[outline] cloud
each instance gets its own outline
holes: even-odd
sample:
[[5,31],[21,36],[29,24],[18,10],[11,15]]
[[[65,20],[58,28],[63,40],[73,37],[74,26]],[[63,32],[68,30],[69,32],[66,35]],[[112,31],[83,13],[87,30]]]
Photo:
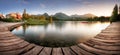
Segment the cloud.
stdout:
[[83,4],[88,5],[92,3],[93,2],[85,1],[84,0]]
[[23,5],[24,4],[28,4],[30,2],[27,0],[22,0]]
[[91,6],[89,7],[94,6],[93,3],[94,2],[86,1],[81,2],[84,4],[82,5]]
[[46,5],[42,3],[40,5],[41,8],[46,8]]
[[75,0],[78,1],[83,1],[81,0]]

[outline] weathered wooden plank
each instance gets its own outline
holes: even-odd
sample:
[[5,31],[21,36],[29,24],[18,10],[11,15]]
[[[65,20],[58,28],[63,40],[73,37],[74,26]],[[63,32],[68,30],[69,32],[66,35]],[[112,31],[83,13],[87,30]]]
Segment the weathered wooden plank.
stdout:
[[102,30],[101,33],[120,33],[120,31],[116,31],[110,32],[111,31]]
[[111,31],[103,30],[100,32],[105,33],[120,33],[120,31]]
[[0,43],[0,47],[3,47],[13,45],[22,43],[24,40],[18,40],[20,41],[10,42],[4,43]]
[[95,38],[93,38],[91,39],[103,42],[112,42],[110,43],[117,42],[115,43],[120,42],[120,40],[106,40]]
[[117,35],[100,35],[100,34],[94,37],[98,38],[100,37],[111,38],[119,38],[119,36]]
[[98,54],[107,54],[105,55],[112,54],[120,54],[120,51],[110,51],[98,49],[84,44],[82,43],[78,45],[80,47],[90,52]]
[[69,47],[65,47],[63,48],[62,48],[64,55],[76,55]]
[[119,35],[109,35],[98,34],[98,35],[94,37],[119,37]]
[[41,55],[51,55],[52,48],[44,47],[44,49],[38,54]]
[[77,53],[77,55],[95,55],[95,54],[88,52],[84,50],[77,46],[71,46],[71,49]]
[[52,55],[63,55],[62,50],[61,48],[53,48]]
[[103,30],[100,32],[120,32],[119,30]]
[[114,34],[100,34],[102,33],[98,34],[98,36],[110,37],[119,37],[120,35],[119,33],[117,34],[118,33]]
[[40,51],[41,51],[43,47],[39,46],[37,46],[35,47],[29,51],[24,54],[21,55],[38,55]]
[[8,28],[6,27],[0,27],[0,32],[8,31]]
[[116,25],[115,25],[111,25],[107,28],[120,28],[119,24],[118,26]]
[[95,45],[94,47],[99,49],[111,51],[120,51],[120,46],[107,46],[99,45]]
[[120,46],[120,43],[119,42],[115,43],[113,42],[114,43],[108,42],[103,42],[95,40],[91,39],[93,40],[89,40],[83,44],[86,44],[90,46],[98,45],[109,46]]
[[0,32],[0,38],[9,36],[13,37],[13,34],[10,33],[10,31],[5,31],[7,32]]
[[18,54],[21,55],[29,51],[35,47],[35,44],[29,44],[29,45],[22,49],[25,49],[23,51]]
[[8,26],[8,30],[11,30],[15,28],[20,26],[22,24],[14,24],[16,25]]
[[0,37],[0,40],[8,40],[17,38],[19,37],[14,37],[14,35],[12,36],[8,36]]
[[119,28],[114,28],[116,29],[112,28],[108,28],[104,29],[107,30],[118,31],[120,30]]
[[92,42],[89,43],[89,41],[83,43],[89,46],[93,47],[95,44]]
[[106,40],[120,40],[120,37],[118,36],[107,36],[103,35],[101,36],[97,36],[93,38],[96,38]]
[[29,45],[24,47],[23,48],[14,50],[2,52],[0,52],[0,55],[18,55],[26,50],[31,48],[32,46],[33,45]]
[[0,47],[0,52],[7,51],[9,51],[22,48],[25,46],[26,46],[30,43],[24,41],[24,42],[14,45],[2,47]]
[[103,32],[99,33],[99,35],[103,35],[110,36],[120,36],[120,33],[101,33]]
[[23,40],[20,38],[14,38],[16,39],[4,40],[0,40],[0,43],[4,43],[9,42],[7,43],[18,41]]
[[9,34],[10,32],[11,31],[8,31],[4,32],[0,32],[0,35]]

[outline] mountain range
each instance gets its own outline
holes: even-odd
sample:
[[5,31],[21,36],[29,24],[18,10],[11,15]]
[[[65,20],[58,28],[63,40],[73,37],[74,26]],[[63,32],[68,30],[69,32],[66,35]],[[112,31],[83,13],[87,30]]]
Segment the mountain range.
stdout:
[[[90,13],[81,15],[75,14],[70,16],[64,13],[60,12],[58,13],[57,13],[53,15],[52,16],[58,19],[64,19],[77,18],[83,18],[84,19],[89,18],[98,17],[95,15]],[[49,18],[49,14],[45,13],[43,14],[38,14],[37,16],[43,15],[47,18]]]
[[97,16],[89,13],[88,14],[80,15],[74,14],[76,15],[71,15],[71,17],[75,17],[86,18],[90,18],[95,17]]
[[81,15],[77,15],[77,14],[69,16],[65,14],[60,12],[61,13],[57,13],[54,15],[53,16],[59,19],[63,19],[74,18],[91,18],[96,17],[96,15],[88,13],[88,14]]

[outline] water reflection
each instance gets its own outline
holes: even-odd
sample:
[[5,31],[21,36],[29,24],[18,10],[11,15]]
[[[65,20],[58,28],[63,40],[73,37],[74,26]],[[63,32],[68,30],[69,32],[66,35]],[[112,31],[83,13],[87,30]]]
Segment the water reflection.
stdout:
[[108,22],[95,22],[79,21],[58,21],[60,22],[56,21],[58,22],[54,22],[47,25],[33,25],[35,26],[28,25],[24,25],[17,28],[12,31],[12,33],[13,33],[27,41],[33,43],[44,46],[51,47],[60,47],[71,46],[79,43],[82,42],[86,41],[91,38],[98,34],[101,30],[107,27],[110,23]]

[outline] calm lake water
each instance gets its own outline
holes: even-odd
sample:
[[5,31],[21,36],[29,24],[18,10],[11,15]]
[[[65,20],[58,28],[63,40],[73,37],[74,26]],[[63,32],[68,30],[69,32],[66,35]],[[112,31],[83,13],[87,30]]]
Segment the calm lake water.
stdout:
[[19,27],[18,27],[11,32],[18,36],[31,43],[34,43],[38,45],[49,47],[62,47],[71,46],[77,44],[81,42],[84,42],[95,36],[99,33],[102,32],[100,31],[104,29],[111,23],[107,22],[95,22],[79,21],[55,21],[57,22],[50,23],[47,25],[23,25]]

